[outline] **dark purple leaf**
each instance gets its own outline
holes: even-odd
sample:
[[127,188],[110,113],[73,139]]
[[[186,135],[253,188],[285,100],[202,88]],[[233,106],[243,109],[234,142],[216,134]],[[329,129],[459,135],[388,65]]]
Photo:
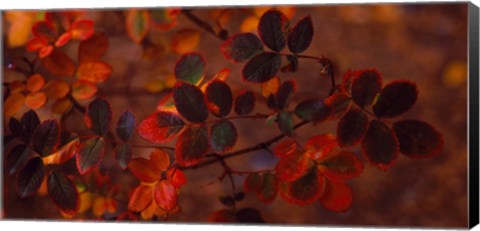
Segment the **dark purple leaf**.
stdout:
[[437,130],[427,123],[422,121],[414,120],[405,120],[403,121],[396,122],[393,126],[395,133],[397,136],[400,146],[400,151],[407,156],[414,158],[427,158],[435,156],[439,154],[443,149],[444,144],[443,137]]
[[208,104],[210,110],[214,115],[219,117],[223,117],[227,116],[230,112],[232,107],[233,101],[233,95],[231,89],[224,81],[219,80],[215,80],[210,82],[207,87],[205,92]]
[[129,163],[132,158],[132,151],[129,143],[121,143],[116,146],[114,151],[116,160],[121,169],[125,170],[128,166]]
[[236,212],[236,215],[238,222],[243,223],[265,223],[265,221],[262,216],[260,212],[256,209],[252,208],[242,208]]
[[79,148],[79,152],[77,153],[76,160],[77,168],[80,174],[82,175],[91,170],[98,165],[101,161],[105,152],[105,143],[103,138],[99,137],[94,137],[96,138],[91,138],[81,143]]
[[177,140],[175,149],[176,161],[182,166],[190,166],[195,164],[201,161],[201,160],[207,153],[210,149],[208,133],[206,125],[191,125],[181,133]]
[[380,74],[374,69],[370,69],[372,70],[367,70],[359,71],[357,75],[352,79],[351,93],[353,101],[360,107],[364,107],[370,105],[374,99],[376,95],[380,92],[382,85],[382,80]]
[[60,128],[56,120],[46,120],[40,124],[34,132],[32,136],[32,145],[33,149],[43,157],[54,153],[59,145],[60,139]]
[[19,171],[16,177],[16,188],[18,193],[21,198],[29,197],[35,194],[40,187],[44,177],[44,165],[42,159],[38,157],[30,159],[26,165]]
[[235,103],[234,108],[235,112],[239,115],[246,115],[252,112],[254,108],[255,104],[255,96],[253,92],[251,91],[245,91],[241,93],[235,98]]
[[16,173],[25,166],[26,163],[32,158],[36,156],[37,156],[27,145],[23,144],[19,144],[12,148],[6,157],[6,166],[7,174],[12,175]]
[[295,55],[288,55],[286,56],[288,63],[288,64],[282,67],[281,68],[281,72],[294,72],[298,71],[299,64],[298,61],[298,57]]
[[307,16],[302,19],[293,27],[288,35],[288,46],[291,52],[296,53],[294,54],[300,53],[304,51],[310,46],[313,36],[314,33],[312,20],[311,20],[310,16]]
[[24,142],[28,143],[33,133],[40,123],[39,117],[37,115],[35,111],[31,110],[30,110],[24,114],[21,119],[21,122],[23,126],[23,130],[22,139]]
[[294,128],[293,130],[294,123],[293,125],[293,117],[291,112],[289,112],[283,111],[278,114],[277,121],[276,121],[279,128],[282,132],[283,133],[288,136],[292,136]]
[[69,179],[62,173],[58,173],[52,172],[49,176],[47,182],[47,188],[49,196],[54,203],[62,212],[72,215],[76,213],[79,207],[79,198],[77,189],[74,183]]
[[382,122],[378,120],[374,120],[370,122],[368,129],[364,138],[361,145],[362,147],[362,151],[367,160],[380,169],[385,170],[389,168],[394,162],[398,155],[399,149],[397,140],[392,130],[386,125]]
[[97,98],[89,104],[86,110],[85,117],[85,122],[88,128],[89,128],[98,135],[103,136],[109,131],[112,118],[112,113],[111,106],[109,102],[101,98]]
[[21,122],[17,119],[13,117],[11,117],[9,121],[9,129],[12,135],[17,138],[21,138],[22,136],[23,130],[23,126]]
[[177,62],[175,66],[175,73],[176,79],[191,84],[196,85],[202,80],[205,70],[206,62],[202,56],[202,55],[198,53],[193,52],[189,53],[183,55]]
[[227,59],[234,62],[242,62],[263,51],[263,45],[259,38],[255,34],[251,33],[241,33],[232,36],[223,43],[220,48],[221,51],[225,57]]
[[206,120],[208,116],[209,112],[205,99],[203,92],[197,87],[189,83],[178,81],[173,90],[173,96],[177,110],[184,118],[192,122],[196,123],[200,123]]
[[119,119],[117,124],[116,131],[117,135],[124,141],[128,140],[135,129],[135,125],[136,123],[134,115],[129,111],[128,110],[123,113],[122,114]]
[[296,82],[292,80],[288,80],[290,81],[285,81],[279,88],[276,94],[274,95],[270,95],[268,101],[268,105],[271,109],[282,110],[288,106],[290,99],[295,92],[296,92],[297,88]]
[[278,54],[270,52],[264,52],[259,54],[258,54],[248,61],[245,65],[242,71],[242,75],[244,80],[248,82],[261,83],[265,82],[269,80],[275,76],[279,70],[281,65],[281,56]]
[[338,142],[341,147],[347,147],[352,146],[358,143],[363,137],[367,129],[368,123],[368,118],[366,114],[359,110],[355,108],[351,108],[340,120],[337,127],[337,138]]
[[286,44],[286,40],[285,31],[288,24],[288,19],[282,12],[274,10],[269,10],[262,15],[259,22],[258,27],[258,33],[264,44],[269,48],[274,51],[280,52],[284,48]]
[[233,148],[237,140],[238,136],[236,129],[234,125],[231,121],[227,120],[222,120],[215,122],[212,126],[210,130],[210,142],[212,150],[217,153],[223,153]]
[[409,110],[415,103],[417,99],[418,92],[416,84],[408,81],[394,81],[384,87],[379,96],[378,99],[373,106],[373,111],[378,117],[389,118],[395,117],[400,115]]

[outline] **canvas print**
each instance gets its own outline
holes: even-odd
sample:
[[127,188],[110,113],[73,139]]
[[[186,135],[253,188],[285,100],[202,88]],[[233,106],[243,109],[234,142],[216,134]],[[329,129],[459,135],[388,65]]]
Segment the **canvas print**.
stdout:
[[6,11],[2,13],[3,25],[3,96],[2,219],[175,223],[211,223],[318,226],[433,227],[466,227],[468,223],[467,176],[467,41],[468,3],[395,4],[377,3],[373,4],[285,5],[229,7],[104,9]]

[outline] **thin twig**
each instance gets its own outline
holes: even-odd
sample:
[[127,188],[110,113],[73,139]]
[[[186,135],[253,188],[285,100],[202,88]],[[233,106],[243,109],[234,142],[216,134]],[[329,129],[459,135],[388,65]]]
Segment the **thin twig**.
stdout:
[[206,31],[207,32],[213,35],[219,39],[222,40],[226,40],[228,37],[227,33],[224,35],[219,34],[214,30],[212,26],[195,15],[190,11],[192,10],[182,10],[181,12],[191,21],[199,27],[200,27]]

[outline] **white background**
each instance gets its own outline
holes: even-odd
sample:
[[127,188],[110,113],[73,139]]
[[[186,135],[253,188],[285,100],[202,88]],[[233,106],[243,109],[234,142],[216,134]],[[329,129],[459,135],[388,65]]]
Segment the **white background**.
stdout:
[[[160,0],[114,0],[110,1],[104,0],[68,0],[64,1],[58,0],[0,0],[0,9],[41,9],[76,8],[107,8],[130,7],[180,6],[236,5],[265,4],[294,4],[329,3],[350,3],[379,2],[374,0],[328,0],[318,1],[306,0],[244,0],[240,1],[230,0],[209,0],[204,2],[189,0],[176,0],[172,1]],[[318,228],[306,227],[286,227],[270,226],[267,228],[264,226],[247,226],[202,225],[171,225],[149,224],[118,223],[54,222],[14,221],[13,221],[0,221],[0,230],[31,230],[35,231],[40,230],[80,230],[84,231],[89,230],[110,230],[114,231],[133,230],[137,229],[142,231],[153,230],[159,230],[178,231],[188,229],[195,229],[195,231],[243,231],[246,229],[249,231],[287,231],[305,231],[325,229],[325,227]],[[336,231],[359,230],[379,230],[379,229],[363,228],[358,228],[354,229],[348,228],[328,228],[328,230]],[[387,0],[381,2],[429,2],[424,0],[411,1]],[[480,6],[480,0],[471,0],[478,6]],[[382,230],[399,230],[397,229],[381,229]],[[474,230],[480,230],[478,225]],[[449,2],[455,2],[450,0]]]

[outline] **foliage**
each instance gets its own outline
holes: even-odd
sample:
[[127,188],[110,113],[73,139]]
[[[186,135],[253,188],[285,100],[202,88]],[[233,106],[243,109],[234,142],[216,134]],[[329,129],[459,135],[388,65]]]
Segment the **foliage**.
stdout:
[[[8,82],[4,103],[4,115],[8,121],[8,135],[4,136],[6,173],[15,180],[17,196],[24,198],[40,195],[42,185],[46,185],[47,193],[63,217],[70,218],[90,210],[94,217],[106,218],[113,214],[117,220],[137,220],[166,219],[181,212],[182,188],[188,181],[185,172],[219,162],[225,170],[219,178],[228,177],[232,185],[232,194],[218,196],[225,208],[214,212],[204,219],[213,222],[266,222],[258,208],[238,207],[245,197],[245,193],[255,193],[261,202],[270,203],[279,197],[290,203],[304,206],[319,202],[325,209],[335,212],[346,212],[353,203],[354,191],[348,182],[361,176],[364,168],[371,166],[384,170],[390,169],[401,154],[414,159],[435,157],[443,150],[443,137],[433,126],[421,120],[397,118],[412,108],[419,96],[416,84],[405,80],[397,80],[384,85],[382,75],[374,68],[346,71],[340,84],[336,85],[333,63],[325,57],[302,55],[314,41],[314,28],[311,16],[303,17],[294,24],[290,20],[291,16],[274,9],[255,10],[256,18],[247,17],[248,23],[256,22],[257,34],[242,25],[241,32],[229,36],[224,28],[216,29],[187,10],[155,10],[131,9],[124,16],[126,32],[135,43],[141,44],[146,57],[154,46],[148,34],[155,28],[164,31],[173,29],[177,22],[177,16],[182,13],[197,26],[223,41],[218,49],[226,59],[237,65],[242,65],[241,78],[248,87],[239,90],[232,87],[229,79],[230,69],[223,69],[213,76],[208,76],[207,58],[194,50],[201,37],[197,29],[183,29],[176,31],[172,44],[174,52],[180,55],[172,68],[174,82],[157,107],[142,119],[128,109],[117,115],[115,105],[98,93],[98,87],[107,83],[114,70],[103,57],[109,48],[109,35],[96,27],[94,21],[83,17],[83,12],[47,12],[41,20],[31,24],[32,37],[24,47],[35,59],[21,59],[30,66],[25,79]],[[305,67],[304,59],[315,60],[322,69],[321,77],[331,78],[330,95],[304,99],[294,106],[291,100],[298,89],[296,80],[283,80],[282,72],[294,72]],[[269,140],[244,148],[237,144],[241,134],[234,120],[261,120],[278,127],[279,135]],[[279,161],[270,169],[255,171],[235,171],[224,160],[257,150],[269,150]],[[110,173],[103,174],[101,167],[110,154],[116,162],[120,170],[139,179],[135,187],[113,183]],[[303,144],[296,134],[298,127],[318,125],[326,121],[337,121],[335,133],[325,131],[308,138]],[[68,127],[64,119],[72,115],[73,109],[81,113],[86,131]],[[62,116],[43,119],[38,112],[49,100],[53,100],[51,112]],[[78,43],[78,55],[74,61],[62,48],[69,42]],[[136,155],[133,148],[148,148],[152,150],[148,158]],[[245,176],[243,191],[237,191],[233,177]],[[150,145],[137,145],[131,141],[137,135]],[[20,114],[23,104],[31,109]],[[261,114],[257,104],[269,111]],[[227,23],[218,13],[216,20]],[[254,92],[253,87],[259,87],[259,92]],[[117,199],[122,195],[127,201]]]

